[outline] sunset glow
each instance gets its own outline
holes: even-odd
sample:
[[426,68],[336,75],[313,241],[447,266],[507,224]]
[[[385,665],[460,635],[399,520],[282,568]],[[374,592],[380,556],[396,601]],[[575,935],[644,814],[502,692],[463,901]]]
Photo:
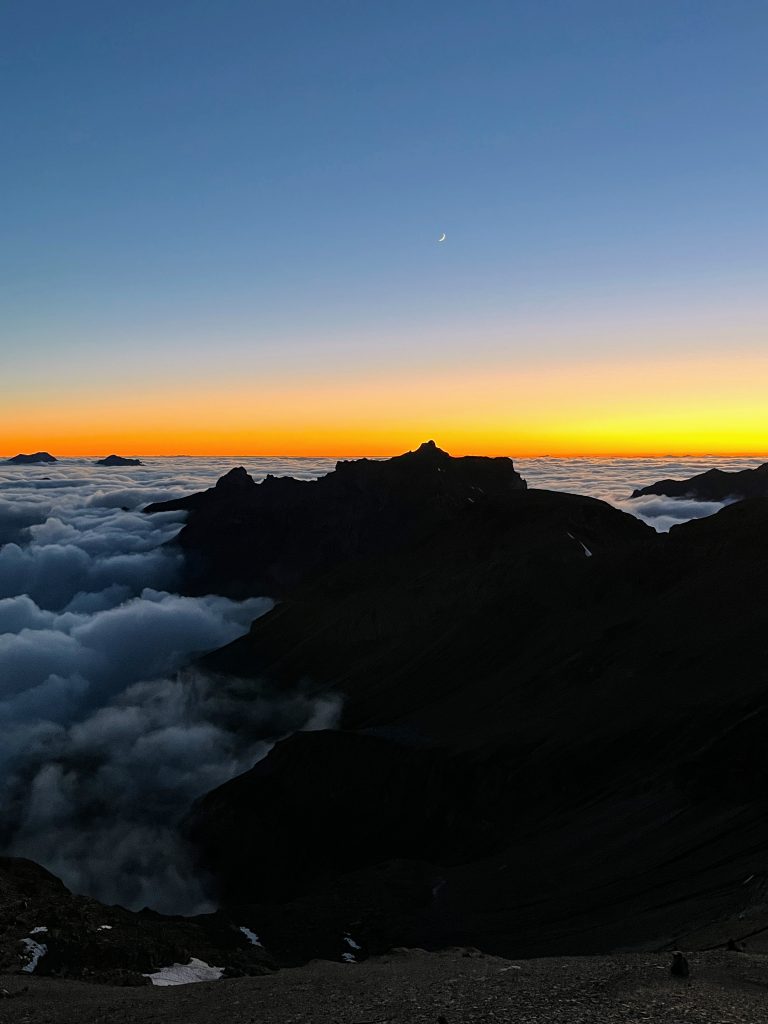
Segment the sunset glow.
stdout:
[[378,456],[405,451],[431,436],[454,454],[503,454],[511,456],[761,454],[768,451],[768,418],[765,414],[768,389],[768,356],[752,353],[693,359],[667,358],[632,362],[620,359],[511,370],[501,364],[493,373],[467,369],[367,378],[292,380],[276,377],[258,384],[241,381],[227,385],[190,383],[181,391],[147,386],[139,393],[112,385],[109,398],[86,394],[58,403],[53,393],[43,407],[17,399],[0,412],[3,445],[7,451],[46,448],[55,436],[58,456],[99,454],[114,450],[147,455],[185,454]]

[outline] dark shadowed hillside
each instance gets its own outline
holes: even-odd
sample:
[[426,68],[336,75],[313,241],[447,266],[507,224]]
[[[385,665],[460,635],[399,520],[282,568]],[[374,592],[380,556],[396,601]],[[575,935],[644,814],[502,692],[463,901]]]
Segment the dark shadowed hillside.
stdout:
[[261,765],[200,801],[186,824],[227,905],[254,907],[270,940],[290,960],[333,948],[338,930],[352,927],[373,951],[399,941],[433,945],[467,941],[505,954],[557,953],[664,944],[700,931],[722,942],[763,899],[766,775],[768,585],[761,567],[768,552],[768,501],[746,502],[661,535],[609,505],[573,495],[526,490],[508,462],[453,459],[430,445],[388,463],[347,463],[316,485],[274,480],[258,485],[236,470],[207,493],[185,500],[191,516],[181,535],[193,587],[214,586],[238,565],[237,588],[255,594],[272,582],[284,600],[242,639],[206,659],[217,670],[340,691],[345,695],[344,732],[286,739]]

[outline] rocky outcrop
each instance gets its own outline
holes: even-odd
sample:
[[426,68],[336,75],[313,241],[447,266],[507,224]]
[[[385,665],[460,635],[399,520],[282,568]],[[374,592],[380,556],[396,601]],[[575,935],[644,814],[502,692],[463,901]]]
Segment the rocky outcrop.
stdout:
[[277,966],[261,946],[255,946],[233,921],[218,913],[194,918],[166,917],[147,910],[135,914],[117,906],[107,907],[92,899],[71,894],[60,880],[32,861],[0,857],[0,973],[30,973],[122,985],[150,984],[145,975],[176,963],[185,964],[193,957],[224,968],[230,975],[263,974]]
[[19,464],[21,465],[54,463],[58,461],[57,459],[47,452],[38,452],[30,454],[19,454],[5,461],[9,464]]
[[768,462],[756,468],[733,472],[713,469],[684,480],[665,479],[634,491],[631,497],[636,498],[648,495],[661,495],[676,498],[686,498],[702,501],[713,501],[740,500],[751,497],[768,497]]
[[140,459],[123,457],[115,454],[113,454],[95,462],[94,464],[100,466],[140,466],[143,464]]

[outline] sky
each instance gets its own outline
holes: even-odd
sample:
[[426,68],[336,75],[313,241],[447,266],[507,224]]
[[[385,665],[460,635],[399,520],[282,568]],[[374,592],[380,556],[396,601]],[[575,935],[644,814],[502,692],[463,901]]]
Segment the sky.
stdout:
[[763,0],[420,0],[120,0],[9,0],[0,11],[0,453],[48,449],[56,454],[386,455],[433,437],[451,452],[518,455],[768,453],[768,213],[765,200],[768,177],[768,7]]

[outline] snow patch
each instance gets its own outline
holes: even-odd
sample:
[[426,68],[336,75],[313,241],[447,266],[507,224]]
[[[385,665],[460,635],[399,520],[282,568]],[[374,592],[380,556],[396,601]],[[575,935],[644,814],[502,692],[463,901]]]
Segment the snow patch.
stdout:
[[239,930],[249,941],[252,945],[262,947],[263,949],[263,945],[258,936],[251,930],[245,926],[240,926]]
[[46,945],[35,941],[31,938],[24,938],[22,941],[26,949],[27,963],[22,967],[22,971],[28,973],[33,973],[37,967],[40,959],[47,954],[48,950]]
[[223,976],[223,968],[209,965],[203,961],[193,957],[186,965],[177,963],[163,968],[156,972],[143,975],[149,978],[152,984],[158,986],[171,986],[218,980]]
[[351,948],[355,950],[359,950],[362,948],[352,937],[349,933],[344,933],[344,939],[345,943]]
[[112,930],[113,926],[108,924],[103,924],[99,926],[98,926],[97,930]]
[[357,963],[356,959],[352,953],[348,953],[344,952],[341,957],[342,961],[348,963]]
[[592,557],[593,553],[583,542],[574,537],[572,533],[568,532],[567,535],[570,539],[575,541],[580,544],[580,545],[583,550],[586,557]]
[[48,931],[47,926],[36,926],[31,929],[30,934],[31,935],[47,933]]

